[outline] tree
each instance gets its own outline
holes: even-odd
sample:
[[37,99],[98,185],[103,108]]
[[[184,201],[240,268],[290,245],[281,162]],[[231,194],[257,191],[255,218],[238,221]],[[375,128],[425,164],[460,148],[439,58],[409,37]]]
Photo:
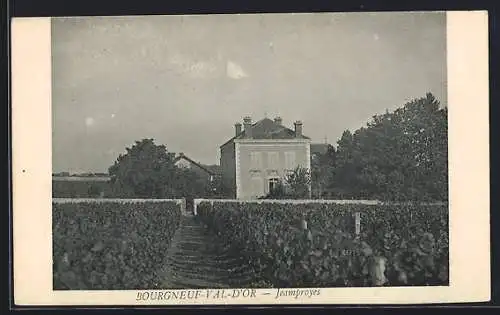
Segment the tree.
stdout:
[[292,172],[286,175],[285,180],[286,185],[284,186],[289,188],[291,193],[295,198],[300,199],[305,199],[311,197],[311,177],[310,170],[301,166],[297,166]]
[[373,116],[366,126],[358,129],[352,135],[349,131],[345,131],[338,143],[335,170],[330,185],[336,188],[342,196],[350,198],[374,198],[388,200],[447,200],[448,196],[447,147],[447,108],[440,108],[440,103],[431,93],[427,93],[425,97],[414,99],[395,111]]
[[121,154],[109,169],[109,173],[111,176],[111,184],[115,195],[123,197],[154,198],[162,198],[170,195],[175,194],[175,178],[177,174],[176,167],[173,162],[174,157],[174,153],[169,153],[164,145],[156,145],[153,139],[144,139],[136,142],[133,146],[126,148],[126,154]]
[[327,151],[325,153],[319,154],[311,160],[311,184],[314,197],[319,198],[323,197],[327,192],[329,188],[329,183],[333,182],[333,177],[335,172],[336,156],[336,150],[332,145],[328,145]]
[[349,130],[345,130],[342,135],[340,140],[337,142],[338,146],[336,152],[336,156],[335,167],[333,171],[331,171],[327,186],[334,196],[338,198],[351,198],[355,189],[354,180],[356,172],[355,162],[354,159],[355,151],[353,135]]

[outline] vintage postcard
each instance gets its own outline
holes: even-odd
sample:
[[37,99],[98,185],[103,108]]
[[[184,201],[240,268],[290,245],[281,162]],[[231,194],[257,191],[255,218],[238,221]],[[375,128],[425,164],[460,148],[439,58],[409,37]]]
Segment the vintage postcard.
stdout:
[[488,17],[486,12],[416,12],[257,14],[28,18],[12,20],[12,86],[14,299],[17,305],[104,305],[408,304],[488,301],[490,297],[488,69]]

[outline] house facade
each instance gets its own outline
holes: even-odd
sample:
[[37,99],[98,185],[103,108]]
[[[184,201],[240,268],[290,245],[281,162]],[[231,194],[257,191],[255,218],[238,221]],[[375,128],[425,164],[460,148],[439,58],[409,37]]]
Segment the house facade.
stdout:
[[265,118],[253,123],[250,117],[245,117],[243,121],[243,131],[241,123],[235,124],[235,136],[220,147],[222,181],[227,190],[226,195],[231,198],[244,199],[255,199],[267,195],[280,180],[284,179],[287,174],[299,166],[310,170],[310,138],[302,135],[302,122],[298,121],[294,123],[294,130],[284,126],[280,117],[273,119]]

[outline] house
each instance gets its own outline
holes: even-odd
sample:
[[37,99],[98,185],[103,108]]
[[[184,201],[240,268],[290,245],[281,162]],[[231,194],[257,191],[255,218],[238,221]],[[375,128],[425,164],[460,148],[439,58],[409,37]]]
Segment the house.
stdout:
[[302,122],[296,120],[293,130],[284,126],[281,118],[277,117],[273,120],[266,118],[253,123],[250,117],[244,117],[243,122],[243,131],[241,123],[235,123],[235,135],[220,147],[220,157],[222,173],[222,182],[226,190],[227,197],[241,199],[254,199],[269,193],[277,183],[298,166],[310,169],[310,138],[302,134]]
[[192,170],[196,172],[202,176],[207,176],[208,182],[214,182],[219,174],[217,165],[204,165],[195,161],[187,156],[183,153],[179,153],[174,160],[174,164],[178,167]]

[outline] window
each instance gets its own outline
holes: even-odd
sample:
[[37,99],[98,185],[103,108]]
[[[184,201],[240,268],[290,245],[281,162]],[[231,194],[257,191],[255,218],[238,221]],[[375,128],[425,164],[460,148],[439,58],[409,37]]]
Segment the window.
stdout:
[[268,155],[268,168],[271,169],[277,169],[279,166],[279,156],[278,152],[269,152]]
[[271,192],[276,189],[279,183],[279,179],[277,178],[270,178],[268,182],[268,183],[269,192]]
[[261,152],[251,152],[250,155],[250,168],[253,169],[261,169]]
[[285,152],[285,169],[290,170],[295,169],[296,165],[295,158],[295,152],[291,151],[287,152]]

